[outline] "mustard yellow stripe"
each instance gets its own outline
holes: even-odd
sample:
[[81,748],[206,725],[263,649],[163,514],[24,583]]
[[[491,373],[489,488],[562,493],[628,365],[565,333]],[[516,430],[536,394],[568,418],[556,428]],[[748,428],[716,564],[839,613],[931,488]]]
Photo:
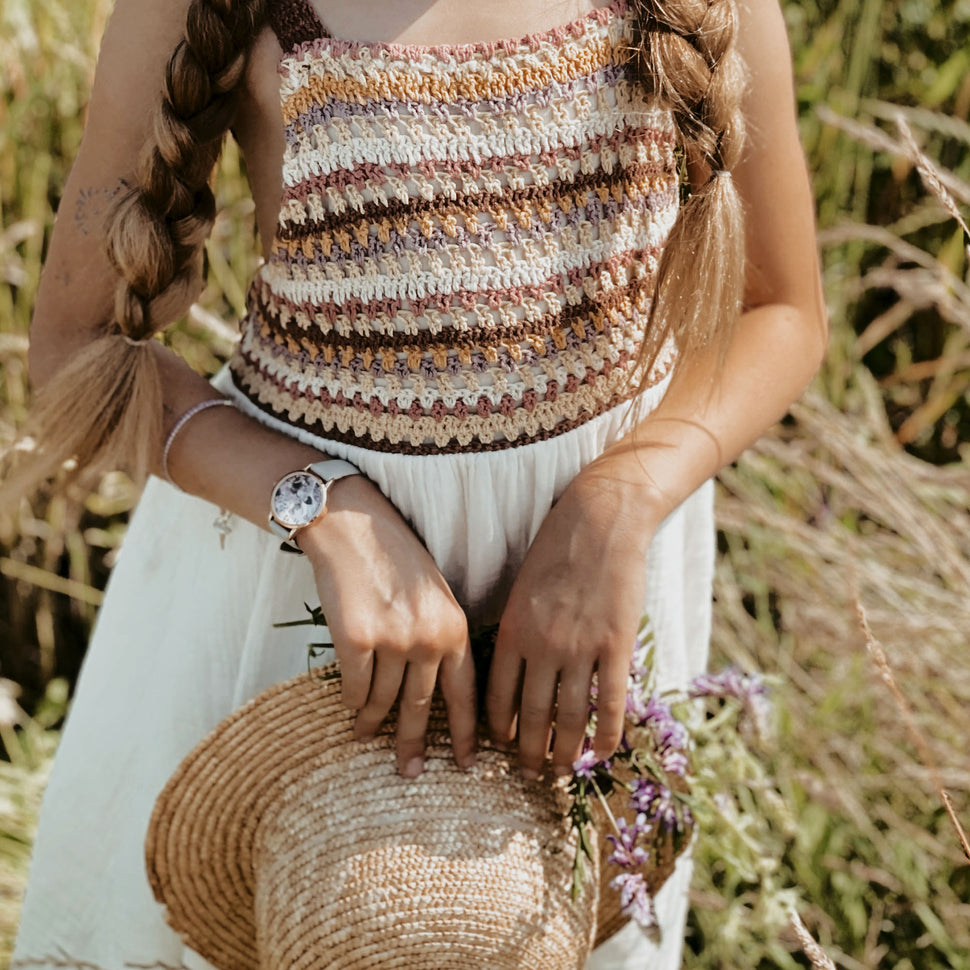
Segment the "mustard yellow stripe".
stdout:
[[332,72],[322,76],[312,75],[291,95],[282,100],[283,123],[288,124],[313,104],[333,99],[362,104],[377,100],[385,100],[452,103],[462,100],[475,101],[506,98],[517,93],[541,89],[554,82],[565,83],[594,72],[613,62],[624,62],[629,56],[627,45],[619,45],[609,37],[591,39],[584,37],[579,42],[562,46],[551,63],[541,63],[531,59],[519,63],[511,62],[508,69],[480,72],[480,63],[472,63],[469,70],[452,73],[415,73],[412,64],[402,62],[399,69],[386,70],[363,77]]

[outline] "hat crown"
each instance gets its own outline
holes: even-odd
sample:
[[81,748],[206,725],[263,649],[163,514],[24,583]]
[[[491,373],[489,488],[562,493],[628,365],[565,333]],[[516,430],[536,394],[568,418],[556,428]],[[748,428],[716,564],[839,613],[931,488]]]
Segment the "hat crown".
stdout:
[[[256,918],[260,966],[325,966],[334,970],[384,970],[395,953],[410,970],[453,968],[581,968],[591,943],[596,886],[591,880],[575,902],[569,896],[574,847],[557,793],[552,787],[518,782],[504,754],[486,750],[473,772],[455,771],[449,748],[432,742],[426,754],[426,771],[418,780],[390,779],[373,764],[393,762],[393,749],[371,743],[338,766],[303,777],[297,794],[278,803],[269,817],[261,820],[257,841]],[[320,824],[330,805],[354,805],[355,816]]]
[[278,968],[452,970],[542,968],[546,970],[581,970],[593,944],[599,889],[595,858],[577,899],[571,896],[575,835],[567,820],[568,798],[561,783],[527,781],[513,768],[508,754],[484,747],[475,768],[466,772],[454,766],[443,705],[435,704],[429,725],[426,770],[418,779],[408,780],[396,773],[393,732],[386,731],[367,743],[353,740],[353,714],[340,704],[340,683],[314,672],[268,689],[224,721],[186,758],[157,800],[146,844],[149,877],[170,923],[190,946],[220,970]]

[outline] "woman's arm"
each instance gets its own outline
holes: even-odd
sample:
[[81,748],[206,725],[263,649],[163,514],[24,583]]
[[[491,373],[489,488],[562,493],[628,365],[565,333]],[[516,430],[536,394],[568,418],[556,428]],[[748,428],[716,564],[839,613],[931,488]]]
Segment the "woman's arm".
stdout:
[[553,719],[557,728],[553,761],[557,771],[565,772],[581,750],[593,670],[598,672],[596,753],[607,758],[617,746],[622,728],[629,663],[644,601],[644,557],[658,524],[708,478],[730,462],[781,417],[817,371],[826,347],[827,327],[816,248],[811,190],[797,132],[789,49],[783,19],[776,0],[741,0],[738,43],[750,77],[743,107],[749,136],[745,156],[733,174],[745,205],[747,271],[745,307],[720,370],[713,351],[678,362],[668,390],[659,406],[635,429],[577,476],[551,511],[535,539],[512,590],[503,617],[487,695],[489,726],[496,741],[511,739],[517,714],[521,765],[526,774],[536,772],[544,760]]
[[[403,686],[398,727],[398,756],[401,767],[413,775],[420,770],[431,693],[439,676],[447,704],[456,757],[463,764],[473,757],[475,728],[474,676],[465,617],[429,554],[396,510],[370,482],[360,477],[343,479],[332,487],[328,515],[300,533],[342,665],[344,697],[349,706],[360,709],[356,729],[363,737],[376,731]],[[151,132],[151,122],[169,56],[183,33],[188,0],[118,0],[103,42],[84,138],[62,198],[32,320],[29,363],[34,387],[41,387],[76,353],[94,339],[104,321],[111,318],[117,274],[105,255],[104,220],[113,198],[133,182],[135,162]],[[272,486],[284,473],[321,459],[319,451],[272,430],[230,408],[210,408],[185,425],[170,453],[169,468],[180,487],[265,528]],[[195,403],[216,396],[209,382],[156,341],[140,352],[157,354],[162,382],[166,431]],[[159,472],[162,441],[158,441],[154,466]],[[173,306],[173,318],[188,308]]]

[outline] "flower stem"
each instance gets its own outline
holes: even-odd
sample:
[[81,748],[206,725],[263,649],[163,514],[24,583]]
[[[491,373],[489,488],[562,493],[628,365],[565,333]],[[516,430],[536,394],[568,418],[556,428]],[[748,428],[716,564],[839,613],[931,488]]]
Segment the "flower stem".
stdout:
[[610,809],[606,798],[603,794],[596,782],[595,778],[591,774],[589,781],[599,799],[600,800],[614,830],[618,836],[622,835],[615,817]]

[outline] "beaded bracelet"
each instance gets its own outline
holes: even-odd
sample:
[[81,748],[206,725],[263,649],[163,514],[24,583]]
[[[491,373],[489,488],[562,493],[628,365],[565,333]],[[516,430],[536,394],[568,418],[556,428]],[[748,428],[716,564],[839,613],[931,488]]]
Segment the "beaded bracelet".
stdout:
[[213,398],[198,403],[183,413],[169,433],[164,444],[162,456],[162,471],[167,481],[178,488],[170,473],[168,461],[171,448],[176,438],[190,420],[205,409],[217,406],[227,406],[234,407],[234,402],[227,398]]

